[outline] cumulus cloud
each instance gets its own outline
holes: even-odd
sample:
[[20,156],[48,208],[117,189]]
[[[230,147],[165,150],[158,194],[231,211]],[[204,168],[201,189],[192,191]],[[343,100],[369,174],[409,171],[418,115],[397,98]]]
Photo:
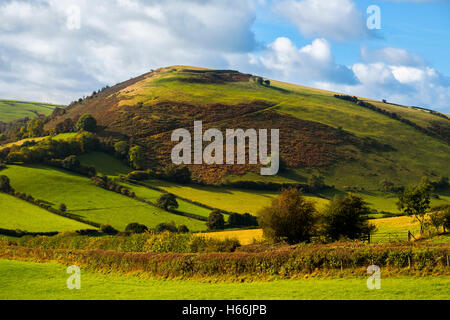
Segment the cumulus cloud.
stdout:
[[7,98],[34,96],[30,92],[45,92],[54,102],[65,103],[104,85],[119,82],[157,67],[183,63],[188,64],[215,67],[223,67],[227,65],[226,55],[246,53],[256,48],[257,44],[251,28],[255,17],[253,0],[234,0],[225,2],[220,0],[115,0],[81,1],[65,0],[48,0],[32,1],[10,0],[0,2],[0,97]]
[[295,45],[291,40],[285,37],[279,37],[272,43],[257,57],[253,56],[250,61],[264,74],[270,74],[274,77],[289,81],[305,83],[312,83],[312,81],[318,81],[323,80],[342,83],[355,83],[355,79],[350,69],[344,66],[335,64],[334,60],[329,42],[327,40],[320,38],[313,40],[311,44],[298,48]]
[[408,52],[409,51],[399,48],[387,47],[383,48],[370,50],[365,47],[361,47],[361,57],[364,62],[384,62],[388,64],[395,65],[406,65],[411,66],[424,65],[426,64],[423,58],[422,58],[416,54]]
[[369,37],[371,34],[366,26],[366,22],[362,11],[357,9],[353,1],[349,0],[286,0],[279,3],[275,6],[275,11],[283,16],[296,25],[302,34],[309,37],[322,37],[333,40],[340,41],[347,41]]
[[383,62],[377,62],[373,63],[357,63],[352,66],[352,70],[360,84],[352,85],[345,85],[336,83],[326,82],[317,83],[317,86],[329,90],[336,91],[364,97],[379,99],[385,99],[392,102],[412,106],[421,106],[430,107],[447,113],[450,108],[450,79],[429,66],[390,65]]

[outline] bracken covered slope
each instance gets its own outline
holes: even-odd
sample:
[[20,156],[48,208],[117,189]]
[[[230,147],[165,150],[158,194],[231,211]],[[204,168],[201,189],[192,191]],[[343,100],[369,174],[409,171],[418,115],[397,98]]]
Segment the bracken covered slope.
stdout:
[[[396,113],[418,125],[441,135],[429,135],[385,113],[363,107],[353,102],[335,98],[334,93],[276,81],[269,84],[260,82],[257,77],[229,70],[215,70],[192,67],[174,66],[156,70],[116,85],[82,101],[71,105],[54,116],[47,126],[49,130],[68,117],[75,121],[86,112],[94,116],[101,127],[100,136],[117,140],[127,140],[146,148],[147,166],[164,165],[170,163],[170,152],[175,143],[170,141],[171,132],[178,128],[192,129],[194,120],[203,120],[203,130],[214,127],[223,130],[230,128],[280,129],[280,151],[283,161],[291,170],[275,179],[286,181],[302,180],[315,171],[325,175],[327,184],[372,186],[384,178],[403,184],[418,181],[424,174],[431,177],[449,174],[450,148],[447,142],[450,125],[450,120],[444,116],[421,109],[405,107],[363,99],[383,110]],[[195,177],[206,182],[218,182],[230,177],[237,179],[246,179],[258,171],[258,167],[249,165],[219,166],[192,165],[191,169]]]

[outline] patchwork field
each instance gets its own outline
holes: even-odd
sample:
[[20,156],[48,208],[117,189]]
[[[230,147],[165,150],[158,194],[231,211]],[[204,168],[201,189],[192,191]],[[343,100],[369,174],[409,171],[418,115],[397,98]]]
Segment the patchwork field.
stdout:
[[7,175],[11,180],[11,185],[16,189],[31,195],[36,198],[48,201],[52,205],[56,207],[62,203],[66,204],[68,212],[82,217],[88,220],[104,224],[109,224],[120,230],[124,230],[127,224],[137,222],[153,227],[159,223],[174,221],[177,225],[184,224],[191,230],[206,230],[205,222],[169,213],[160,209],[132,199],[128,197],[96,187],[89,179],[66,171],[43,166],[10,166],[6,169],[2,170],[2,174]]
[[71,230],[78,230],[92,228],[91,226],[66,218],[56,215],[29,203],[25,201],[3,193],[0,193],[0,228],[12,230],[20,229],[20,230],[32,232],[52,232],[57,231],[59,232]]
[[85,154],[78,157],[78,158],[83,165],[95,167],[98,173],[101,173],[110,176],[117,176],[120,174],[127,174],[134,170],[129,167],[116,158],[108,154],[101,152],[93,152],[91,153]]
[[45,115],[49,115],[53,112],[54,108],[58,107],[57,105],[42,103],[34,102],[30,102],[11,100],[0,100],[0,121],[7,122],[27,117],[34,118],[38,115],[36,113]]
[[17,299],[47,300],[75,299],[79,300],[88,299],[114,299],[190,300],[194,299],[203,300],[237,300],[320,299],[345,299],[368,300],[379,299],[386,300],[399,299],[403,300],[412,299],[450,299],[448,288],[450,284],[450,277],[446,276],[432,277],[402,277],[382,278],[380,290],[369,290],[366,285],[367,277],[326,279],[314,278],[299,280],[290,280],[266,282],[236,283],[214,283],[190,281],[156,281],[140,279],[136,277],[98,274],[87,271],[81,269],[81,290],[68,290],[66,284],[68,276],[65,266],[52,263],[39,263],[16,261],[0,260],[0,288],[0,299],[12,300]]
[[[419,234],[420,226],[418,222],[411,217],[407,216],[399,216],[401,217],[396,217],[373,219],[369,221],[377,227],[377,231],[372,236],[372,241],[378,243],[383,243],[393,241],[406,241],[407,239],[408,230],[417,236]],[[243,245],[252,244],[255,240],[259,241],[263,239],[262,229],[251,229],[247,230],[237,230],[217,232],[199,233],[199,235],[204,235],[208,237],[219,239],[234,238],[239,240]]]
[[[253,190],[235,189],[220,187],[181,185],[159,180],[150,180],[145,182],[150,186],[154,186],[184,198],[211,206],[211,207],[218,208],[232,212],[243,213],[248,213],[256,215],[259,210],[266,206],[270,205],[271,201],[279,194],[276,192]],[[318,209],[322,208],[329,201],[325,199],[311,196],[305,196],[305,198],[316,202]]]

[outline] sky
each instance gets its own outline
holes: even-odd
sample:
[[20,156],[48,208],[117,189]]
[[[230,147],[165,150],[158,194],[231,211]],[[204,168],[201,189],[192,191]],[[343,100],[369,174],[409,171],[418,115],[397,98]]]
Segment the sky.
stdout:
[[402,104],[425,107],[450,114],[450,0],[193,0],[33,0],[0,0],[0,98],[67,104],[107,85],[113,85],[157,68],[173,65],[189,65],[212,68],[231,69],[293,83]]

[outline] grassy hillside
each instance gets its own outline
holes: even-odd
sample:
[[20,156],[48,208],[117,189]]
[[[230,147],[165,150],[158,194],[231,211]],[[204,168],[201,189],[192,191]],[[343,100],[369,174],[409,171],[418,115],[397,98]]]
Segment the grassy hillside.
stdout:
[[[275,81],[268,85],[259,84],[252,76],[230,71],[175,66],[157,70],[114,86],[81,102],[70,106],[66,114],[52,120],[46,127],[51,128],[66,118],[75,118],[84,113],[91,113],[104,128],[103,135],[127,140],[131,138],[136,142],[147,148],[147,163],[164,165],[170,162],[170,151],[174,144],[170,140],[170,132],[177,128],[191,128],[194,120],[203,120],[204,129],[211,127],[221,128],[279,128],[281,154],[287,165],[292,168],[281,179],[298,181],[307,178],[313,173],[320,173],[325,176],[327,184],[332,184],[339,188],[347,186],[358,186],[377,191],[380,179],[387,178],[398,184],[404,185],[418,182],[424,174],[432,178],[442,175],[450,175],[450,146],[442,139],[430,136],[398,120],[348,101],[335,98],[331,92]],[[191,166],[194,177],[207,182],[219,182],[230,176],[234,179],[249,179],[249,172],[258,173],[257,166]],[[439,125],[445,136],[450,120],[419,109],[405,108],[397,113],[424,127]],[[386,109],[398,107],[391,105],[383,104]]]
[[93,152],[91,153],[85,154],[78,157],[80,163],[87,166],[91,166],[95,167],[98,173],[100,173],[111,176],[117,176],[120,174],[126,174],[134,170],[124,164],[119,160],[108,154],[101,152]]
[[[174,183],[158,180],[151,180],[144,182],[151,186],[155,186],[166,191],[187,199],[201,203],[215,208],[219,208],[227,211],[241,213],[248,213],[256,215],[259,210],[265,206],[270,205],[273,198],[277,196],[278,192],[252,190],[236,189],[221,187],[217,187],[190,185],[178,185]],[[304,196],[308,199],[316,202],[318,209],[322,208],[329,201],[325,199],[312,196]]]
[[51,213],[27,202],[6,194],[0,192],[0,228],[14,230],[18,229],[31,232],[49,232],[88,229],[93,227],[88,225],[69,219]]
[[11,100],[0,100],[0,121],[7,122],[27,117],[30,118],[34,118],[38,115],[50,115],[52,112],[58,105],[49,104],[45,103],[31,102]]
[[120,230],[124,230],[128,223],[138,222],[153,228],[157,223],[174,221],[177,225],[184,224],[191,230],[202,230],[206,228],[204,222],[166,212],[157,208],[116,193],[105,190],[95,186],[90,179],[61,170],[43,166],[10,166],[1,172],[10,178],[12,186],[16,189],[31,195],[36,198],[45,200],[56,207],[62,203],[66,204],[68,212],[82,217],[88,220],[104,224],[109,224]]
[[382,278],[382,290],[368,290],[366,285],[367,277],[324,279],[315,278],[299,280],[289,280],[265,282],[237,283],[212,283],[192,281],[157,281],[140,279],[136,277],[115,275],[104,275],[82,270],[81,290],[68,290],[65,284],[68,276],[66,272],[67,267],[53,263],[40,263],[4,260],[0,260],[0,288],[0,299],[23,299],[42,300],[55,299],[59,300],[74,299],[78,300],[91,299],[111,299],[192,300],[223,300],[310,299],[355,299],[360,300],[371,299],[449,299],[448,290],[450,283],[450,277],[446,276],[434,277],[404,277]]

